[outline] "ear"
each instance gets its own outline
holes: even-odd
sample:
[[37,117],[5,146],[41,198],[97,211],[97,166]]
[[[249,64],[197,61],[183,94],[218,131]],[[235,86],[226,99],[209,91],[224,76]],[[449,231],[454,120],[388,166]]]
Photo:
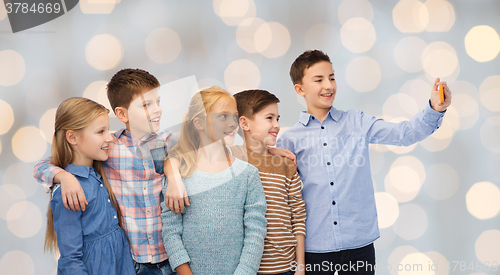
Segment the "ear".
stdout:
[[123,107],[116,107],[115,109],[115,113],[117,118],[124,123],[128,123],[129,122],[128,115],[128,109]]
[[249,123],[249,119],[244,116],[240,116],[239,121],[240,119],[240,126],[243,131],[248,131],[250,130]]
[[196,130],[200,131],[204,131],[205,130],[205,126],[201,118],[197,117],[198,118],[193,119],[193,124],[196,129]]
[[69,144],[73,145],[77,145],[78,138],[77,134],[73,131],[72,130],[68,130],[66,133],[66,140],[67,140]]
[[302,88],[300,84],[295,84],[294,87],[295,90],[298,95],[303,96],[305,95],[305,93]]

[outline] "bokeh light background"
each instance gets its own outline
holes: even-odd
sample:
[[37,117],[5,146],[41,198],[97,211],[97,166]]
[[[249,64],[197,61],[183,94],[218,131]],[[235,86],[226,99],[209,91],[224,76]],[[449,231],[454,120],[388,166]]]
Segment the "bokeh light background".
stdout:
[[[370,114],[395,122],[408,119],[426,105],[434,78],[439,77],[448,82],[453,94],[453,101],[439,130],[425,141],[409,147],[374,146],[369,149],[382,237],[376,242],[377,262],[380,266],[423,263],[423,271],[412,274],[500,274],[500,271],[484,271],[495,261],[500,264],[500,116],[500,0],[435,0],[369,1],[365,0],[323,1],[289,1],[283,0],[140,1],[82,0],[77,8],[51,22],[17,34],[12,34],[4,6],[0,8],[0,274],[56,274],[56,257],[43,253],[46,209],[49,197],[31,175],[36,160],[49,156],[55,109],[64,99],[73,96],[86,96],[109,106],[103,87],[115,72],[124,67],[143,68],[157,76],[163,85],[187,77],[201,88],[214,85],[222,86],[233,93],[248,88],[264,88],[280,97],[281,126],[285,129],[295,124],[306,103],[295,95],[288,73],[292,61],[306,49],[322,49],[331,57],[336,74],[338,89],[335,106],[340,109],[358,108]],[[173,126],[183,112],[179,107],[190,99],[190,92],[177,92],[164,97],[164,120]],[[455,270],[445,271],[447,261],[461,261]],[[121,123],[112,116],[112,131],[121,128]],[[406,272],[380,270],[377,274],[410,274]],[[439,271],[428,271],[429,262],[439,265]]]

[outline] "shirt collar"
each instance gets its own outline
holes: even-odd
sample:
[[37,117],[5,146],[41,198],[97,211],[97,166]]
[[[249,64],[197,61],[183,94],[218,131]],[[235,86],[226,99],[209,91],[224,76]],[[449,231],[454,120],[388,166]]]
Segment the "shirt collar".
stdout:
[[117,138],[120,138],[122,135],[127,137],[133,140],[135,144],[141,145],[157,137],[158,135],[158,133],[156,132],[152,132],[147,134],[139,140],[130,133],[131,132],[124,128],[116,132],[117,136]]
[[[307,126],[309,122],[312,118],[312,115],[306,112],[307,111],[302,111],[300,115],[299,122],[303,124],[305,126]],[[327,115],[327,117],[330,116],[334,121],[338,121],[340,119],[341,113],[337,109],[332,106],[329,111]]]
[[64,169],[68,172],[76,176],[78,176],[84,178],[88,178],[90,174],[90,171],[91,167],[78,165],[70,164]]

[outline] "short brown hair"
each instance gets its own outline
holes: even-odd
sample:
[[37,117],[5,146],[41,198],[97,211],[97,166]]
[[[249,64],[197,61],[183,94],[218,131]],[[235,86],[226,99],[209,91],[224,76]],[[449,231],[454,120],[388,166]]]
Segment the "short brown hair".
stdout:
[[238,115],[248,117],[246,118],[253,119],[254,114],[258,112],[270,104],[275,103],[280,103],[279,99],[273,94],[265,90],[260,90],[256,89],[254,90],[247,90],[234,94],[237,104]]
[[146,89],[151,90],[160,86],[158,79],[145,70],[139,69],[133,69],[127,68],[119,71],[113,76],[107,85],[107,96],[114,113],[116,107],[121,107],[128,108],[133,99],[134,95],[140,94]]
[[291,66],[290,72],[290,76],[292,81],[294,85],[297,84],[302,84],[302,80],[304,76],[304,71],[312,66],[317,63],[324,61],[331,63],[330,59],[327,54],[319,50],[308,50],[303,53],[297,57]]

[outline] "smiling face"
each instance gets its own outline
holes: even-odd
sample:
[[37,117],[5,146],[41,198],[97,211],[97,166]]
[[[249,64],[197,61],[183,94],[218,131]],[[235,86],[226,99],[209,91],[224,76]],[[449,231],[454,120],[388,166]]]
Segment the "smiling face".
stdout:
[[323,114],[326,115],[333,104],[335,98],[337,87],[333,68],[330,62],[325,61],[321,61],[304,70],[304,76],[302,80],[302,84],[295,84],[295,89],[297,93],[305,98],[307,106],[308,113],[319,116]]
[[132,134],[136,138],[140,139],[149,133],[159,131],[160,127],[160,121],[162,113],[162,109],[160,103],[159,88],[152,89],[154,90],[145,91],[139,95],[135,95],[126,112],[127,117],[128,119],[127,128]]
[[226,145],[232,145],[234,142],[235,136],[239,128],[238,123],[238,115],[236,103],[233,99],[220,99],[211,107],[209,114],[209,118],[207,121],[207,126],[204,132],[207,137],[213,142],[219,141],[223,139]]
[[260,151],[267,146],[275,146],[278,133],[280,129],[279,118],[278,103],[271,103],[262,109],[258,112],[254,114],[252,119],[247,119],[248,127],[248,131],[249,135],[245,135],[245,137],[249,137],[251,141],[247,141],[247,144],[249,144],[252,150]]
[[109,132],[109,118],[107,114],[102,114],[89,125],[79,132],[75,133],[76,137],[75,144],[71,145],[75,154],[72,163],[77,165],[92,166],[94,160],[103,161],[108,160],[108,153],[110,145],[113,140],[111,135]]

